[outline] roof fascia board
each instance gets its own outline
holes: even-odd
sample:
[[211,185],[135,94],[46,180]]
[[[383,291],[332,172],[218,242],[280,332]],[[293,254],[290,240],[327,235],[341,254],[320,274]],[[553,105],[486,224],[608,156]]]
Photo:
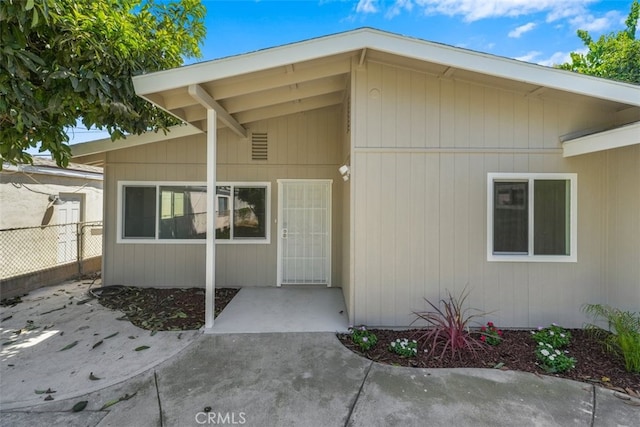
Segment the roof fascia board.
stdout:
[[133,81],[137,94],[142,95],[234,76],[238,74],[238,70],[247,73],[352,51],[360,51],[366,48],[425,61],[508,79],[633,105],[640,106],[640,88],[634,85],[603,79],[487,54],[369,29],[362,29],[353,31],[222,59],[134,77]]
[[20,164],[22,165],[5,165],[4,168],[6,171],[17,172],[21,172],[27,174],[34,174],[54,176],[102,181],[103,179],[103,174],[98,172],[81,171],[72,169],[55,168],[43,166]]
[[570,140],[563,143],[563,157],[569,157],[596,152],[633,145],[640,144],[640,121],[598,133],[588,135]]
[[150,143],[153,143],[171,139],[189,136],[201,133],[203,132],[194,126],[188,125],[177,125],[169,128],[165,134],[160,131],[154,132],[149,132],[139,135],[128,135],[125,140],[117,141],[113,141],[109,138],[71,145],[72,157],[92,155],[101,153],[133,147]]

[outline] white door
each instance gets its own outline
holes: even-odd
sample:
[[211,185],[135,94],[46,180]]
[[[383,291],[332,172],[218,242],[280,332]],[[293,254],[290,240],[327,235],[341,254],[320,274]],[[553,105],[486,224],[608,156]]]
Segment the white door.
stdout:
[[58,233],[58,263],[76,262],[77,258],[77,223],[80,222],[80,212],[81,202],[78,200],[66,200],[63,204],[56,206],[57,212]]
[[279,203],[278,208],[278,266],[277,285],[288,284],[324,284],[330,287],[331,275],[331,180],[278,180]]

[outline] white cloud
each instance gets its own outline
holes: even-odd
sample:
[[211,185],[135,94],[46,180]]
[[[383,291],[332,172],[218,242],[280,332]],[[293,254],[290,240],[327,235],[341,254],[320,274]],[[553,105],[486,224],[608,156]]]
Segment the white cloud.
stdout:
[[385,15],[386,18],[390,19],[400,14],[404,10],[411,12],[413,8],[414,4],[413,4],[412,0],[396,0],[393,6],[389,9]]
[[508,33],[508,37],[513,38],[517,38],[521,37],[521,35],[532,30],[536,27],[536,23],[530,22],[528,23],[520,26]]
[[535,58],[539,57],[542,53],[538,51],[531,51],[520,57],[513,58],[520,61],[529,62],[533,62]]
[[356,12],[361,13],[377,13],[379,9],[377,3],[379,2],[376,0],[359,0],[357,5],[356,8]]
[[550,67],[561,64],[571,61],[570,52],[562,52],[558,51],[553,54],[549,57],[543,60],[537,61],[537,64]]
[[617,11],[608,11],[603,17],[597,18],[590,14],[579,14],[569,21],[574,27],[591,32],[604,32],[617,25],[622,19],[622,15]]
[[568,16],[574,16],[580,12],[584,13],[586,6],[597,0],[480,0],[415,0],[416,4],[424,8],[425,12],[429,14],[439,13],[451,16],[462,15],[465,21],[471,22],[486,18],[503,17],[515,17],[535,13],[547,13],[547,20],[551,21]]

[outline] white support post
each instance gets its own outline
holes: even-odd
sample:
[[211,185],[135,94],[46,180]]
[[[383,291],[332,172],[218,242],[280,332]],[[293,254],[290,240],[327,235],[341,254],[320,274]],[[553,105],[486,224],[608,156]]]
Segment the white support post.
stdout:
[[207,180],[207,203],[206,250],[205,264],[206,274],[205,278],[206,282],[205,295],[205,332],[211,330],[214,324],[215,266],[216,255],[215,252],[215,231],[216,209],[216,164],[217,134],[216,130],[217,126],[217,115],[214,109],[208,107],[207,112],[206,156]]

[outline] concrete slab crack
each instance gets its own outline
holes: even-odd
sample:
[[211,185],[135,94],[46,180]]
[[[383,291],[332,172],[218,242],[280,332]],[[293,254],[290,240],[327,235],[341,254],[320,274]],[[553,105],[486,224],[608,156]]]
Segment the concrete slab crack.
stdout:
[[160,427],[164,427],[163,420],[163,414],[162,405],[159,393],[158,381],[157,376],[157,372],[158,371],[154,370],[154,379],[155,383],[156,393],[158,404],[159,413]]
[[362,392],[364,385],[367,379],[374,362],[372,361],[367,368],[364,376],[358,391],[349,409],[349,412],[344,425],[346,427],[348,427],[350,421],[354,410]]
[[592,410],[590,427],[594,427],[595,425],[596,411],[596,386],[592,384]]

